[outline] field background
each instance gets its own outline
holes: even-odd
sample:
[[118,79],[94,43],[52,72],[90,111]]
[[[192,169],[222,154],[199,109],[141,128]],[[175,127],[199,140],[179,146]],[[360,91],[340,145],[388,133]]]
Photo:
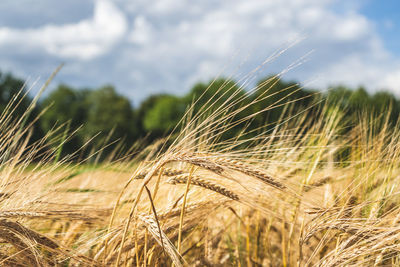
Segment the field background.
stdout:
[[[0,120],[1,171],[0,198],[0,264],[12,266],[182,266],[367,266],[399,265],[399,149],[398,100],[389,93],[368,94],[361,88],[354,90],[338,87],[323,93],[306,89],[294,82],[284,82],[279,74],[263,79],[252,89],[244,82],[216,78],[208,84],[197,84],[187,96],[160,95],[151,97],[137,109],[132,109],[127,100],[108,87],[90,91],[78,91],[63,85],[42,100],[37,97],[29,99],[19,80],[7,74],[1,81],[2,90],[10,92]],[[129,125],[138,125],[130,132],[125,129]]]

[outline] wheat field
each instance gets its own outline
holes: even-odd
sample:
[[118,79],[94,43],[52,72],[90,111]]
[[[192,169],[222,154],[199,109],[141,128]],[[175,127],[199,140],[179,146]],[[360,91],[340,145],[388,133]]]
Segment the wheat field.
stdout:
[[[24,118],[29,115],[29,108],[22,118],[13,116],[13,110],[19,103],[10,102],[0,119],[0,266],[296,266],[400,266],[400,217],[399,198],[400,170],[399,127],[389,127],[384,115],[376,119],[360,113],[359,123],[349,133],[343,134],[344,123],[341,109],[317,103],[309,110],[294,114],[290,108],[297,102],[287,103],[279,121],[274,127],[249,131],[246,127],[254,118],[282,104],[278,102],[257,113],[248,112],[245,117],[237,115],[251,110],[254,103],[270,96],[262,95],[250,103],[242,103],[243,98],[228,90],[230,95],[223,105],[209,106],[195,112],[190,107],[171,135],[133,153],[117,157],[112,153],[107,161],[88,164],[85,160],[79,163],[57,158],[57,152],[62,143],[49,132],[44,139],[28,145],[33,124],[26,124]],[[231,129],[240,125],[243,129],[240,135],[226,138],[225,134]],[[95,159],[99,151],[90,156]],[[340,158],[345,153],[346,161]]]

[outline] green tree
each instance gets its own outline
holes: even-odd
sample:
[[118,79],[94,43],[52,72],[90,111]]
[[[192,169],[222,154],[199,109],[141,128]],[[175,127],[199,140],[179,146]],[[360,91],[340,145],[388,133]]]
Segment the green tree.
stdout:
[[297,113],[307,107],[309,107],[314,100],[314,92],[312,91],[303,89],[297,82],[289,82],[281,80],[279,77],[274,76],[270,76],[259,81],[256,89],[252,96],[252,100],[256,103],[253,106],[253,113],[263,111],[255,117],[251,127],[256,128],[262,128],[268,124],[268,128],[272,128],[280,120],[286,104],[292,104],[292,113]]
[[146,104],[151,104],[151,106],[145,113],[143,119],[143,125],[145,130],[153,133],[153,137],[159,137],[167,133],[175,127],[184,114],[186,106],[186,103],[180,98],[175,96],[169,95],[159,95],[150,99],[152,103],[147,102]]
[[352,90],[344,86],[340,85],[341,86],[332,87],[328,92],[326,95],[326,97],[329,103],[335,105],[340,104],[344,109],[344,107],[349,105],[349,100],[352,94]]
[[85,124],[83,133],[88,137],[91,137],[99,133],[99,139],[103,140],[108,136],[111,131],[113,131],[112,139],[119,138],[126,138],[126,144],[133,143],[138,134],[138,130],[136,127],[136,118],[130,103],[128,99],[118,94],[112,86],[105,86],[97,90],[92,91],[86,96],[85,104],[87,111],[87,120]]
[[[207,83],[197,83],[185,97],[187,103],[193,103],[193,116],[199,116],[201,120],[205,119],[212,115],[213,119],[216,120],[225,116],[232,123],[238,122],[250,114],[250,108],[243,108],[251,102],[245,90],[232,80],[224,78],[221,78],[212,80]],[[243,121],[232,128],[226,129],[220,138],[225,140],[231,138],[236,137],[246,124],[247,122]],[[222,120],[222,124],[226,122],[226,120]],[[217,127],[222,126],[219,123]]]
[[143,137],[147,135],[147,130],[145,129],[144,122],[144,117],[145,119],[147,113],[152,109],[159,99],[165,96],[166,95],[161,94],[157,94],[155,95],[151,95],[148,97],[143,101],[141,103],[139,107],[135,112],[136,117],[138,118],[137,123],[139,132],[139,136]]
[[365,108],[370,108],[370,104],[372,104],[372,101],[369,94],[368,93],[363,87],[359,87],[357,90],[353,91],[349,99],[349,106],[352,111],[361,111],[367,109]]
[[207,83],[202,83],[202,82],[195,84],[188,94],[185,97],[187,103],[193,102],[195,106],[193,111],[196,113],[201,112],[205,113],[205,116],[212,113],[217,109],[218,109],[222,106],[226,107],[228,104],[235,103],[230,109],[235,109],[250,102],[249,101],[243,88],[240,88],[236,82],[232,80],[223,78],[218,78],[220,79],[213,80]]
[[85,99],[89,91],[83,90],[76,90],[66,85],[62,84],[55,90],[48,95],[48,97],[43,100],[41,104],[43,109],[48,107],[48,111],[43,114],[41,122],[42,128],[46,131],[48,131],[58,124],[62,124],[70,121],[70,128],[75,129],[82,125],[86,121],[87,111],[85,105]]
[[400,104],[393,94],[385,91],[381,91],[376,93],[371,97],[371,100],[374,107],[374,111],[375,111],[377,115],[389,115],[390,121],[392,125],[395,125],[398,121],[398,120],[400,113]]
[[[87,116],[87,108],[85,104],[85,100],[88,94],[88,90],[77,90],[63,84],[48,95],[41,103],[42,109],[47,108],[49,109],[42,115],[40,122],[44,132],[48,132],[63,124],[64,126],[58,132],[54,132],[62,139],[65,132],[69,140],[63,146],[63,155],[74,153],[83,145],[82,137],[77,133],[72,136],[70,135],[85,123]],[[63,140],[60,140],[54,144],[57,146]]]
[[7,105],[15,98],[14,103],[15,110],[13,114],[15,116],[21,116],[27,109],[31,101],[31,97],[24,95],[27,93],[24,89],[24,81],[15,77],[11,73],[4,74],[0,72],[0,112],[3,112]]
[[[17,78],[10,73],[5,74],[0,72],[0,114],[2,114],[8,106],[7,114],[15,120],[19,120],[23,115],[27,116],[21,122],[26,124],[20,126],[25,126],[32,122],[39,114],[39,107],[31,108],[27,114],[28,108],[31,105],[32,99],[27,93],[24,86],[24,80]],[[36,124],[31,128],[33,131],[30,137],[29,143],[31,144],[36,141],[43,137],[43,133],[40,128]]]

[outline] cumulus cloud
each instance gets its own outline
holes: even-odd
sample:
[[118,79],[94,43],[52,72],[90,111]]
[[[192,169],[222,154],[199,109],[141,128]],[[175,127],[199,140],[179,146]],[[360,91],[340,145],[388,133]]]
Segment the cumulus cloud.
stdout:
[[400,96],[400,66],[397,66],[397,69],[391,71],[382,75],[382,80],[379,84],[381,88],[386,89],[392,89],[397,96]]
[[98,0],[95,4],[94,13],[92,18],[80,21],[74,24],[58,25],[49,24],[39,28],[27,29],[15,29],[4,27],[0,27],[0,46],[8,45],[18,47],[22,46],[35,49],[43,49],[49,53],[58,56],[67,58],[90,59],[100,55],[108,51],[112,46],[116,42],[124,35],[127,29],[127,23],[124,14],[114,6],[111,2],[103,0]]
[[152,35],[152,30],[153,32],[151,25],[144,16],[137,16],[134,21],[133,28],[130,34],[130,41],[137,44],[141,45],[145,45],[149,43],[151,41]]
[[[143,68],[142,78],[150,80],[152,76],[163,77],[163,73],[168,71],[171,90],[179,88],[180,84],[187,86],[197,80],[210,78],[219,72],[232,56],[239,53],[247,57],[243,72],[249,71],[260,63],[277,48],[282,47],[289,42],[305,36],[304,40],[297,46],[289,50],[282,59],[277,59],[278,63],[267,67],[269,72],[279,72],[291,63],[311,50],[315,50],[306,66],[301,66],[288,76],[301,81],[316,78],[316,86],[324,87],[328,85],[341,83],[357,86],[363,84],[369,87],[382,86],[382,79],[386,80],[386,87],[390,89],[396,79],[384,77],[391,71],[387,66],[396,62],[384,48],[380,38],[374,27],[374,23],[355,9],[338,11],[334,8],[338,1],[293,0],[275,1],[239,0],[216,4],[208,1],[189,4],[179,0],[169,0],[167,5],[155,0],[147,4],[140,3],[131,5],[130,9],[135,16],[130,41],[136,45],[134,49],[126,51],[126,59],[135,58],[136,66],[155,66],[151,68]],[[160,85],[152,85],[160,89]],[[159,67],[162,63],[166,67]]]
[[[395,90],[399,88],[400,61],[387,51],[373,21],[360,12],[356,4],[348,4],[346,8],[340,6],[342,2],[338,0],[293,0],[271,1],[247,0],[217,1],[208,0],[192,2],[180,0],[138,0],[134,1],[114,0],[98,0],[95,4],[93,17],[69,25],[50,25],[24,30],[4,27],[0,28],[0,51],[9,51],[14,48],[31,52],[43,50],[53,58],[60,57],[76,59],[64,69],[70,83],[77,79],[82,86],[92,86],[94,81],[111,83],[133,99],[141,100],[149,94],[161,92],[182,93],[197,81],[210,79],[221,73],[224,77],[237,73],[246,74],[255,68],[277,49],[286,47],[289,43],[305,37],[299,44],[289,49],[285,54],[266,66],[261,75],[280,72],[292,63],[309,52],[314,51],[308,58],[308,62],[287,74],[287,78],[303,81],[316,79],[314,85],[323,89],[328,85],[342,83],[353,86],[364,85],[371,89],[384,88]],[[45,59],[38,58],[36,64],[40,65]],[[355,0],[350,0],[345,3],[359,2]]]

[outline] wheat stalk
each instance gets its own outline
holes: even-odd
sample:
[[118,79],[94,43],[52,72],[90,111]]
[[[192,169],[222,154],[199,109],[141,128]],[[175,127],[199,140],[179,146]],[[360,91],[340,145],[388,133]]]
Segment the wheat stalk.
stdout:
[[164,247],[166,251],[172,260],[176,267],[184,266],[181,263],[179,254],[176,248],[162,230],[160,231],[159,227],[156,221],[153,217],[145,215],[141,214],[143,215],[138,215],[138,217],[146,226],[149,231],[153,236],[160,246]]

